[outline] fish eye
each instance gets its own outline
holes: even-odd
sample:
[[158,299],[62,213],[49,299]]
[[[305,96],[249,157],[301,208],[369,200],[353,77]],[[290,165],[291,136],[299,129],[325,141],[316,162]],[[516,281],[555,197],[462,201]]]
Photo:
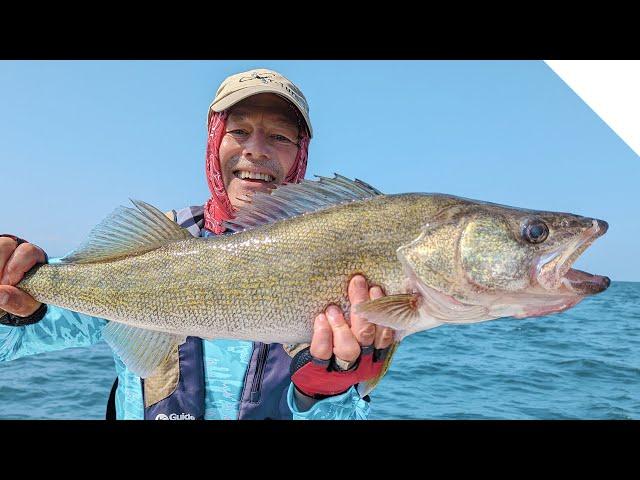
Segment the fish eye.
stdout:
[[544,242],[547,239],[549,232],[548,226],[540,220],[535,220],[529,222],[524,225],[522,233],[523,238],[528,242],[536,244]]

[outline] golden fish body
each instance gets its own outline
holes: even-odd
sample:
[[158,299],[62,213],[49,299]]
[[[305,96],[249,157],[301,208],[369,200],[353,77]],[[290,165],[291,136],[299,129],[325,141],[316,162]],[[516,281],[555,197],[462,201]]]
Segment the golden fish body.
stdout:
[[364,273],[371,283],[379,285],[389,294],[401,293],[404,275],[396,254],[398,248],[416,238],[428,217],[452,202],[450,198],[416,194],[384,196],[353,202],[230,235],[182,240],[139,255],[95,263],[43,265],[18,286],[41,302],[142,328],[205,338],[228,338],[283,343],[307,342],[311,340],[313,320],[330,303],[338,304],[348,311],[347,284],[356,272]]
[[315,318],[331,302],[350,312],[346,286],[354,274],[363,273],[371,284],[381,285],[387,296],[357,305],[357,311],[371,322],[396,329],[396,341],[409,334],[447,323],[468,323],[509,316],[520,318],[564,311],[588,296],[605,290],[610,284],[609,278],[571,269],[572,262],[609,227],[604,221],[566,213],[528,210],[440,194],[413,193],[385,195],[363,182],[338,176],[276,188],[271,194],[255,194],[227,225],[233,234],[196,239],[149,204],[133,201],[138,210],[120,207],[91,232],[86,243],[56,264],[43,265],[30,271],[18,286],[41,302],[110,320],[102,336],[138,376],[149,375],[169,352],[187,336],[236,339],[288,344],[310,342]]

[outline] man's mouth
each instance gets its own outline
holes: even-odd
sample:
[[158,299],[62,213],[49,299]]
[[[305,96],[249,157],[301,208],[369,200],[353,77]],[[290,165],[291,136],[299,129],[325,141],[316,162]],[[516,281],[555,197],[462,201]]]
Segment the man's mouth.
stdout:
[[575,295],[590,295],[602,292],[610,286],[610,279],[605,276],[597,275],[571,268],[572,265],[583,252],[599,237],[605,234],[609,226],[606,222],[599,220],[593,220],[593,225],[571,245],[563,250],[555,252],[540,259],[537,268],[537,279],[539,284],[547,290],[562,290]]
[[251,182],[262,183],[270,183],[274,181],[275,177],[265,172],[258,172],[246,170],[237,170],[233,172],[236,177],[242,180]]

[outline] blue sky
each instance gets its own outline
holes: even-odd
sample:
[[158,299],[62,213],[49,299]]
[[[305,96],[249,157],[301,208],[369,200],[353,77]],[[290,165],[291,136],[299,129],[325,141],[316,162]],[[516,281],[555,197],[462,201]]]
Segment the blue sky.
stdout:
[[526,208],[565,211],[608,220],[611,229],[576,262],[576,267],[622,280],[640,280],[637,245],[640,234],[637,193],[640,188],[640,159],[543,61],[260,61],[0,61],[0,177],[3,207],[0,211],[0,233],[16,233],[43,247],[52,256],[60,256],[80,244],[90,229],[118,205],[128,205],[128,197],[142,199],[164,210],[203,203],[209,196],[204,174],[205,121],[208,107],[220,82],[228,75],[263,66],[282,72],[302,89],[310,104],[314,132],[307,175],[337,173],[363,179],[387,193],[410,192],[441,192]]

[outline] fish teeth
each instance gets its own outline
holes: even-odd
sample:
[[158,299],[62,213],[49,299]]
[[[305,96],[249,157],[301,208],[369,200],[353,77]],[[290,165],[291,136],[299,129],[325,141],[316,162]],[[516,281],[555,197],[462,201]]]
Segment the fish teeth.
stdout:
[[241,170],[237,172],[237,176],[242,179],[254,179],[261,180],[269,182],[270,182],[276,179],[272,176],[267,174],[259,173],[255,173]]

